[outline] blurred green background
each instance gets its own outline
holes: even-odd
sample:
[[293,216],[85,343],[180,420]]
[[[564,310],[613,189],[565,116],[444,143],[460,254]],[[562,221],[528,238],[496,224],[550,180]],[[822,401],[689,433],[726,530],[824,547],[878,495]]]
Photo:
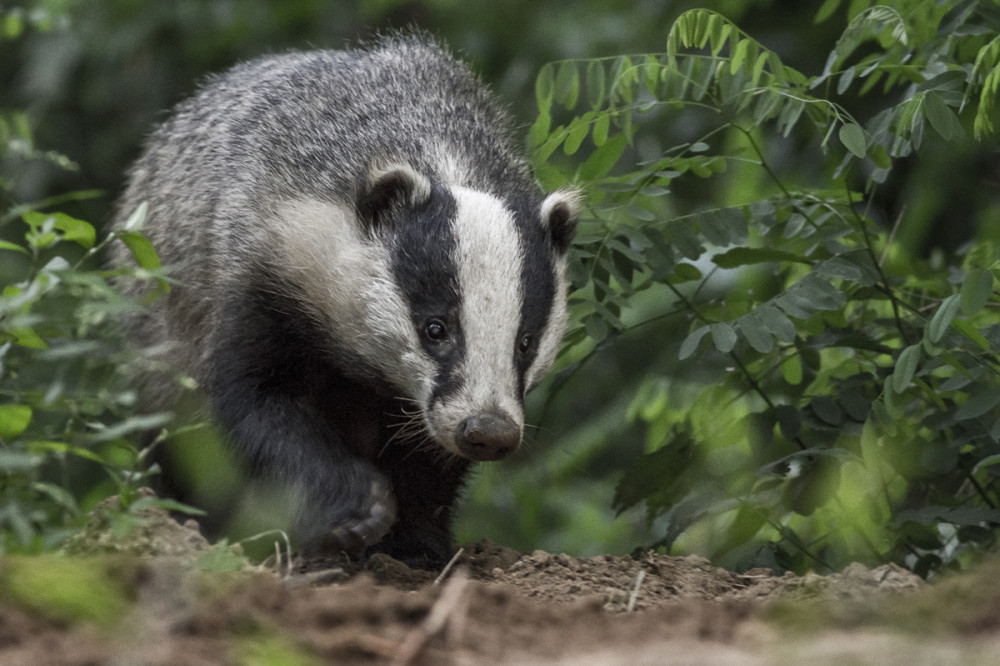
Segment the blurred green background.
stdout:
[[[0,163],[0,177],[5,180],[0,210],[72,191],[100,190],[100,196],[64,206],[66,211],[100,226],[107,220],[129,162],[138,155],[143,138],[170,107],[193,91],[204,76],[260,54],[295,49],[343,47],[385,30],[418,26],[438,36],[472,64],[506,102],[525,131],[535,118],[534,80],[543,63],[560,59],[662,51],[669,27],[684,10],[703,6],[722,13],[792,66],[809,75],[818,73],[845,24],[846,6],[834,21],[814,22],[818,3],[769,0],[688,1],[522,0],[499,2],[370,0],[359,2],[311,0],[94,0],[21,3],[29,28],[19,38],[0,43],[0,108],[25,110],[32,129],[33,150],[61,152],[76,164],[71,171],[43,159],[27,159],[9,152]],[[656,320],[604,343],[557,391],[550,382],[529,397],[529,442],[513,460],[480,466],[472,478],[455,530],[460,541],[486,537],[512,547],[575,554],[624,553],[654,540],[641,508],[616,516],[611,507],[616,482],[639,454],[656,447],[658,436],[628,409],[649,378],[673,376],[678,385],[702,381],[725,367],[699,367],[699,376],[677,376],[677,348],[689,331],[686,318],[654,318],[673,307],[662,291],[652,291],[637,303],[635,320]],[[959,245],[977,225],[991,222],[964,214],[963,208],[983,210],[975,201],[994,198],[998,168],[982,149],[970,148],[967,154],[948,146],[946,156],[899,165],[893,180],[880,190],[875,209],[920,211],[897,238],[915,254]],[[735,174],[676,193],[690,210],[755,186]],[[783,170],[816,170],[815,157],[796,143],[794,136],[774,148],[775,163]],[[682,119],[661,129],[665,145],[679,144],[697,132]],[[0,257],[0,285],[17,273],[15,254]],[[841,99],[851,112],[863,117],[868,98]],[[16,223],[0,227],[0,238],[24,234]]]

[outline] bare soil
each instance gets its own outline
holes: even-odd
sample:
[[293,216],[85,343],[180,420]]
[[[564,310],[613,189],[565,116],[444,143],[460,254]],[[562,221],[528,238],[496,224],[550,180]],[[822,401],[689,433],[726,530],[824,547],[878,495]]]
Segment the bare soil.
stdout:
[[[252,567],[229,550],[210,546],[191,523],[180,525],[158,510],[146,510],[145,521],[121,539],[99,510],[91,527],[67,546],[68,557],[0,559],[0,665],[73,664],[437,664],[744,664],[805,663],[940,664],[990,663],[1000,649],[1000,566],[985,563],[978,571],[931,584],[892,564],[870,570],[856,564],[835,575],[777,576],[767,569],[733,574],[697,557],[670,557],[649,553],[640,558],[604,556],[585,559],[543,552],[521,553],[487,541],[464,546],[453,565],[442,573],[414,570],[391,558],[373,555],[362,568],[340,557],[302,561],[277,558]],[[80,578],[89,580],[79,607],[67,602],[59,587],[74,588]]]

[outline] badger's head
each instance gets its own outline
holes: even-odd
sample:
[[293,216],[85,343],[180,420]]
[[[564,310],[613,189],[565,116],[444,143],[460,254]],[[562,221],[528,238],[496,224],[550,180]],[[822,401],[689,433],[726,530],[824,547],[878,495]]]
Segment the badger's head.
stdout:
[[382,380],[412,403],[429,437],[450,453],[473,460],[495,460],[507,456],[520,445],[524,424],[523,395],[546,374],[554,361],[566,323],[565,255],[575,227],[578,204],[574,193],[556,192],[543,199],[531,195],[505,200],[481,191],[435,182],[404,163],[374,169],[351,209],[315,202],[290,206],[282,216],[287,223],[306,228],[304,233],[282,234],[287,255],[302,268],[301,281],[309,298],[317,304],[341,354],[357,355],[358,367],[344,369]]

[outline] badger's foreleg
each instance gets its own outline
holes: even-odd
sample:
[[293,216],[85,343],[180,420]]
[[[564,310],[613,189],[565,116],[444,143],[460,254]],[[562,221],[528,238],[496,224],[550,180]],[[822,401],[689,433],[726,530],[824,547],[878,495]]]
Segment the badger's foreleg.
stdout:
[[294,537],[303,551],[340,550],[357,553],[381,540],[396,520],[396,504],[387,477],[348,446],[352,434],[332,417],[327,405],[341,405],[355,396],[339,395],[330,388],[324,365],[307,339],[309,327],[301,318],[275,308],[270,298],[250,293],[229,301],[213,338],[211,381],[207,388],[215,416],[250,480],[278,489],[284,497]]

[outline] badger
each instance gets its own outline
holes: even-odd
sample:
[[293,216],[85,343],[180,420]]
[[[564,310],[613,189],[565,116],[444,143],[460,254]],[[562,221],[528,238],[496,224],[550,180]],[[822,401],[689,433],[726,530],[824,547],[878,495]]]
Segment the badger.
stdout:
[[[580,207],[572,189],[543,194],[515,140],[509,115],[470,69],[425,35],[394,35],[379,38],[356,49],[283,53],[249,61],[210,79],[152,133],[129,176],[112,223],[120,228],[143,201],[148,206],[143,229],[176,282],[167,295],[125,321],[130,340],[194,379],[247,482],[277,486],[289,509],[293,539],[302,552],[386,553],[410,561],[438,563],[451,555],[451,514],[470,462],[503,459],[518,449],[524,431],[524,395],[553,365],[567,320],[565,263]],[[147,405],[168,410],[181,398],[177,384],[152,370],[141,382]],[[124,288],[138,298],[150,287],[136,280]],[[116,267],[130,262],[123,245],[111,260]]]

